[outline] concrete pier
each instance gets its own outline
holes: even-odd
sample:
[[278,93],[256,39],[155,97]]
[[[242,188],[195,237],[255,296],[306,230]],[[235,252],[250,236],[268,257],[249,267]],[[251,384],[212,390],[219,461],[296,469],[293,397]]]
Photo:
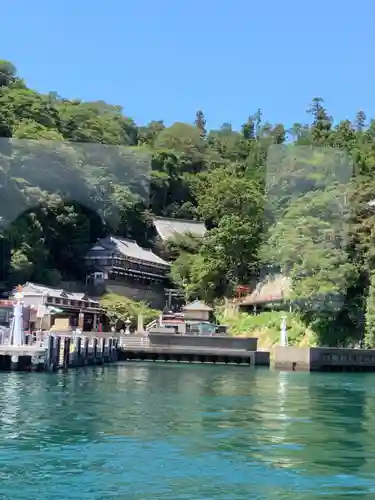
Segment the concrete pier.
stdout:
[[119,359],[125,361],[154,361],[184,363],[202,363],[248,365],[253,366],[270,366],[270,353],[263,351],[257,351],[258,338],[238,338],[222,336],[208,336],[180,335],[153,333],[149,335],[149,341],[146,348],[145,342],[141,342],[137,346],[125,338],[121,343],[121,347],[119,351]]
[[16,346],[0,345],[0,371],[44,371],[46,349],[35,346],[23,345],[25,346]]
[[352,371],[363,372],[368,371],[375,372],[375,349],[370,349],[339,348],[325,347],[276,347],[275,350],[274,364],[276,369],[288,371]]
[[119,360],[124,361],[150,361],[154,362],[159,361],[163,362],[186,363],[200,363],[223,364],[243,365],[254,366],[265,366],[269,367],[270,361],[268,352],[221,349],[217,349],[187,348],[181,348],[161,347],[157,348],[153,347],[145,348],[130,348],[123,347],[119,352]]
[[148,337],[134,336],[125,336],[121,338],[107,334],[89,335],[81,334],[77,336],[55,333],[49,335],[43,347],[30,344],[19,346],[0,345],[0,370],[34,371],[42,371],[53,372],[82,366],[112,363],[118,361],[157,361],[183,363],[214,363],[257,366],[269,366],[270,362],[269,352],[257,351],[257,338],[240,339],[217,336],[207,337],[186,335],[182,336],[176,335],[152,334]]

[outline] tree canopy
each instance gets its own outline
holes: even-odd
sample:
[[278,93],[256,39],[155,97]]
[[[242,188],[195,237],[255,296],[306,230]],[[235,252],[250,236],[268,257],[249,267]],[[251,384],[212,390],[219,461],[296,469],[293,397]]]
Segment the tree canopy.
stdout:
[[32,280],[52,285],[63,279],[81,279],[83,257],[95,239],[110,233],[134,239],[144,247],[157,247],[152,221],[152,215],[205,221],[208,231],[202,239],[187,235],[163,250],[173,259],[171,277],[189,299],[198,297],[208,300],[232,295],[236,286],[252,282],[268,265],[277,266],[292,279],[293,299],[309,322],[328,334],[324,341],[334,344],[361,340],[365,334],[369,345],[374,337],[374,212],[367,203],[375,197],[375,122],[361,111],[350,121],[334,122],[320,97],[314,98],[308,109],[309,123],[289,126],[265,121],[260,110],[244,110],[244,123],[238,131],[226,122],[217,130],[209,130],[203,110],[192,110],[191,123],[165,124],[160,116],[146,124],[136,124],[119,105],[67,99],[54,92],[43,94],[27,87],[12,63],[0,60],[0,211],[2,230],[0,241],[1,262],[0,289],[5,290],[20,282]]

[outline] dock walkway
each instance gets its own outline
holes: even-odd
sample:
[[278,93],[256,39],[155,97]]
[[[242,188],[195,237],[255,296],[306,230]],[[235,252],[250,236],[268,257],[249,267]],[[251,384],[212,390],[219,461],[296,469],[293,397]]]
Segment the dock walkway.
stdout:
[[257,351],[257,338],[239,339],[223,336],[205,336],[162,334],[152,333],[147,337],[137,337],[121,339],[120,343],[119,360],[128,361],[156,361],[182,363],[200,363],[229,364],[259,366],[269,366],[270,362],[269,352]]
[[47,338],[47,343],[43,346],[32,344],[19,347],[6,345],[0,346],[0,370],[35,371],[45,371],[49,372],[81,366],[108,363],[119,361],[156,361],[182,363],[213,363],[258,366],[270,366],[269,352],[257,351],[257,338],[239,339],[222,336],[216,336],[208,337],[202,336],[163,334],[111,336],[107,333],[86,332],[79,336],[63,333],[52,333]]

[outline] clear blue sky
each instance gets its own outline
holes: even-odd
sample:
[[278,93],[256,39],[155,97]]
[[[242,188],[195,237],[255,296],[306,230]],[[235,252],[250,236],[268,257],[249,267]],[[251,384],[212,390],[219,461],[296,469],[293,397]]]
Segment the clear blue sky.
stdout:
[[237,127],[260,106],[269,121],[289,123],[308,120],[305,111],[312,97],[323,96],[330,113],[337,119],[352,117],[359,108],[375,117],[373,52],[375,47],[375,0],[350,1],[346,0],[316,0],[312,2],[271,0],[267,2],[244,0],[132,0],[32,0],[4,1],[1,10],[1,58],[10,59],[30,86],[42,92],[54,90],[65,97],[92,100],[102,99],[110,103],[122,105],[126,114],[142,124],[152,119],[164,119],[167,124],[177,121],[193,121],[196,109],[204,109],[210,129],[228,121]]

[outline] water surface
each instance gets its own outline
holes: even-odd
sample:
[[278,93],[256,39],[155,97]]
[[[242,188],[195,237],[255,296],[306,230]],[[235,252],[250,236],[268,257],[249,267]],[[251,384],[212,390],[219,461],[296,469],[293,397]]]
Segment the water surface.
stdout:
[[289,499],[298,500],[333,499],[375,499],[375,374],[313,374],[281,373],[244,367],[154,364],[124,364],[116,366],[82,369],[53,375],[39,374],[0,373],[0,500],[107,500],[111,499],[138,500],[215,500]]

